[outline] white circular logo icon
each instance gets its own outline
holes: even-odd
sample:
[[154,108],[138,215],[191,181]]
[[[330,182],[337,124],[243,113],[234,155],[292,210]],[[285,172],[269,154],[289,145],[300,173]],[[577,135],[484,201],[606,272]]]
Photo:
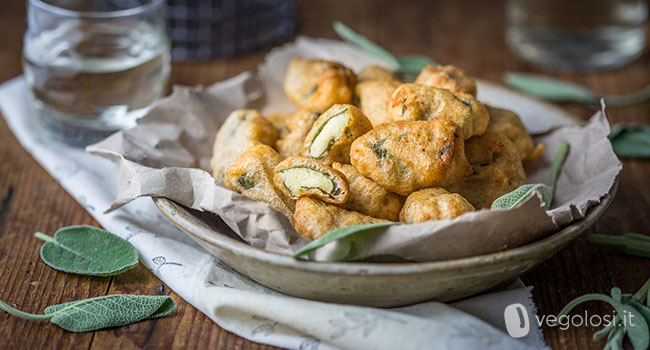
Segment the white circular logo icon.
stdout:
[[523,305],[519,303],[515,303],[507,306],[504,311],[504,319],[507,331],[510,336],[514,338],[520,338],[525,336],[529,333],[530,329],[530,323],[528,313],[526,309]]

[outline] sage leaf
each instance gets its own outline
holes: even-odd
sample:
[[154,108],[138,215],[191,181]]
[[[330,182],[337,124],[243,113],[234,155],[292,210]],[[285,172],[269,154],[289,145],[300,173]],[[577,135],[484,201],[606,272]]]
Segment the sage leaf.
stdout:
[[357,33],[346,25],[339,21],[335,21],[333,25],[333,29],[341,38],[350,43],[377,57],[387,63],[391,70],[396,71],[400,68],[400,64],[397,58],[389,52],[377,44],[368,39],[362,35]]
[[624,328],[621,324],[616,324],[611,332],[609,333],[606,345],[603,349],[606,350],[623,350],[624,332]]
[[587,238],[587,242],[594,245],[614,249],[626,254],[636,256],[650,258],[650,237],[644,235],[633,233],[628,233],[620,236],[597,234],[590,234]]
[[379,229],[394,225],[399,225],[399,222],[383,222],[381,223],[354,225],[346,226],[332,230],[315,240],[306,245],[296,252],[293,256],[295,258],[308,254],[325,245],[334,241],[350,237],[353,235],[357,235]]
[[503,195],[494,200],[491,206],[491,209],[511,209],[521,204],[531,196],[536,193],[540,195],[542,203],[545,209],[549,210],[551,205],[559,173],[566,158],[569,150],[569,143],[562,141],[555,156],[551,167],[551,171],[549,185],[541,184],[524,184],[513,191]]
[[[623,324],[625,331],[636,350],[646,350],[650,344],[650,332],[648,328],[648,324],[645,320],[642,314],[629,304],[624,304],[605,295],[599,294],[586,294],[571,301],[563,308],[557,316],[558,319],[565,316],[576,306],[584,302],[591,301],[603,301],[611,305],[619,315],[625,315],[628,319],[628,321]],[[629,323],[629,319],[633,319],[635,321]],[[613,335],[610,332],[610,337]]]
[[[599,95],[588,88],[569,82],[540,75],[512,72],[508,72],[503,78],[505,83],[510,87],[536,97],[553,101],[566,101],[579,102],[593,104],[598,104],[600,99]],[[614,106],[627,106],[643,102],[650,99],[650,85],[631,93],[616,95],[608,95],[602,97],[607,105]]]
[[619,156],[623,157],[646,158],[650,157],[650,126],[645,125],[616,124],[612,126],[609,138],[615,152]]
[[176,309],[176,303],[168,296],[146,296],[122,294],[118,295],[111,295],[81,300],[50,306],[45,309],[43,315],[25,313],[10,306],[0,300],[0,307],[12,315],[31,320],[48,320],[66,330],[73,332],[86,332],[105,328],[122,326],[148,319],[166,316]]
[[539,75],[522,73],[508,72],[503,78],[505,83],[510,87],[530,95],[540,98],[553,101],[573,101],[590,103],[595,104],[599,103],[599,97],[591,90],[576,84]]
[[421,70],[425,68],[428,65],[435,66],[439,65],[434,61],[427,56],[419,55],[401,55],[396,57],[399,63],[399,68],[398,73],[403,73],[408,74],[415,75],[419,74]]
[[37,232],[34,236],[45,241],[41,248],[40,253],[42,260],[48,265],[57,270],[70,273],[93,276],[110,276],[119,274],[136,266],[138,262],[138,254],[135,248],[125,240],[104,230],[89,226],[70,226],[58,230],[53,237]]

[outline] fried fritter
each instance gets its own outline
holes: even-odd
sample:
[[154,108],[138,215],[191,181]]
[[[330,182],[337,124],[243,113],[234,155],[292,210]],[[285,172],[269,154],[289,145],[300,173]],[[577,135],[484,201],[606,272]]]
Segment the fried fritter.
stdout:
[[452,121],[445,119],[434,119],[429,121],[405,121],[382,124],[355,140],[352,145],[350,154],[351,162],[362,175],[370,178],[386,189],[402,195],[408,195],[412,192],[427,187],[447,185],[458,181],[471,173],[471,167],[465,158],[463,133],[460,127]]
[[306,109],[313,112],[322,113],[334,104],[341,104],[352,103],[353,99],[354,89],[356,82],[356,77],[351,70],[338,63],[321,60],[311,60],[296,58],[292,58],[285,78],[284,89],[287,96],[299,109]]
[[400,221],[405,222],[418,223],[431,220],[437,220],[452,219],[467,212],[475,210],[473,206],[464,198],[460,195],[455,193],[451,193],[444,189],[439,187],[433,187],[424,189],[411,193],[408,197],[399,215]]
[[419,74],[414,83],[431,86],[433,87],[447,89],[454,93],[466,93],[476,97],[477,93],[477,89],[476,82],[467,76],[464,71],[452,65],[434,67],[427,65]]
[[305,110],[301,110],[287,118],[286,123],[287,133],[279,138],[276,143],[276,147],[280,155],[284,158],[291,156],[297,156],[301,154],[302,145],[306,137],[317,118],[318,118],[319,114]]
[[286,136],[290,131],[287,125],[288,121],[293,117],[293,114],[281,113],[271,114],[264,116],[267,120],[271,122],[276,129],[277,136],[278,142],[282,138]]
[[254,145],[260,144],[273,145],[277,139],[276,130],[272,123],[270,122],[255,110],[242,109],[233,111],[224,122],[220,128],[216,136],[213,147],[213,155],[210,163],[213,177],[218,181],[223,183],[225,177],[226,169],[244,152]]
[[513,143],[503,134],[491,131],[487,131],[484,135],[472,138],[465,143],[465,153],[473,169],[473,173],[460,181],[444,187],[450,192],[460,194],[470,202],[476,209],[489,208],[494,200],[504,194],[511,192],[526,182],[526,176],[518,153]]
[[389,113],[393,122],[403,120],[407,121],[420,120],[447,119],[452,120],[462,128],[465,139],[482,134],[486,130],[489,118],[486,108],[474,97],[468,94],[460,93],[455,94],[445,89],[440,89],[425,85],[411,84],[403,84],[394,91],[389,107]]
[[397,81],[369,80],[358,83],[355,90],[359,100],[360,106],[362,111],[372,123],[373,127],[386,122],[390,121],[389,107],[392,97],[393,92],[402,84]]
[[342,207],[347,210],[356,211],[369,216],[394,221],[398,221],[400,211],[404,202],[404,198],[396,194],[385,189],[371,179],[361,175],[355,167],[349,164],[333,163],[332,167],[344,174],[348,182],[350,193],[348,200]]
[[356,107],[352,105],[340,105],[338,104],[333,106],[324,113],[320,115],[305,138],[301,150],[302,155],[313,158],[324,164],[330,165],[335,162],[349,163],[349,154],[350,146],[355,139],[364,134],[372,128],[372,124],[364,114]]
[[302,197],[296,201],[296,209],[294,213],[294,218],[296,231],[304,238],[310,240],[314,240],[334,229],[346,226],[364,224],[368,224],[386,222],[386,220],[375,218],[353,211],[349,211],[313,198],[307,197]]
[[545,149],[543,144],[539,144],[535,145],[533,140],[517,114],[509,110],[489,106],[485,105],[490,115],[490,120],[488,126],[488,130],[502,133],[512,141],[520,156],[524,164],[533,162],[544,154]]
[[349,195],[349,188],[345,176],[336,170],[311,158],[297,156],[299,157],[290,157],[284,160],[277,165],[274,170],[274,185],[279,189],[287,196],[293,199],[297,199],[303,196],[309,196],[319,198],[328,203],[341,204],[345,203],[348,199]]
[[364,67],[358,75],[358,82],[365,81],[394,81],[399,82],[398,78],[389,70],[379,66],[375,65],[370,65]]
[[273,183],[274,171],[275,166],[283,160],[274,149],[267,145],[259,144],[250,148],[239,156],[235,162],[227,169],[224,183],[227,188],[242,194],[252,199],[268,203],[275,209],[286,216],[293,222],[293,213],[295,206],[295,201],[289,198],[282,192],[275,187]]

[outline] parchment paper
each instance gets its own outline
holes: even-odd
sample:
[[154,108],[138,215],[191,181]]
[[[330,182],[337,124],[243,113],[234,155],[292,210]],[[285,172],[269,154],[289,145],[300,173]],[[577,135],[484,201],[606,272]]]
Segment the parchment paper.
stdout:
[[[367,64],[381,64],[377,59],[341,42],[303,37],[291,44],[272,50],[256,74],[247,72],[209,87],[175,87],[173,93],[159,103],[131,129],[117,133],[105,140],[87,148],[88,152],[108,158],[118,165],[119,176],[118,195],[110,209],[115,209],[141,196],[157,196],[169,198],[185,206],[218,214],[233,231],[253,246],[288,255],[307,243],[293,229],[286,218],[264,203],[251,200],[227,189],[213,179],[208,173],[213,141],[219,126],[233,108],[259,108],[263,113],[295,111],[284,95],[282,85],[285,71],[291,57],[323,58],[342,62],[357,71]],[[547,212],[540,205],[539,199],[534,196],[517,208],[505,211],[482,210],[465,214],[453,220],[430,221],[418,224],[394,226],[368,236],[354,251],[354,259],[388,255],[419,261],[432,261],[477,255],[515,247],[534,240],[584,216],[590,207],[599,202],[609,191],[622,167],[607,138],[609,128],[604,109],[597,113],[583,126],[564,126],[535,138],[546,145],[546,154],[526,171],[530,183],[547,182],[551,162],[561,139],[570,142],[571,151],[560,176],[552,209]],[[543,105],[518,97],[505,99],[494,87],[479,82],[479,99],[517,111],[529,129],[540,131],[570,123],[555,113],[544,114]],[[318,250],[312,257],[317,260],[330,260],[340,255],[335,242]]]

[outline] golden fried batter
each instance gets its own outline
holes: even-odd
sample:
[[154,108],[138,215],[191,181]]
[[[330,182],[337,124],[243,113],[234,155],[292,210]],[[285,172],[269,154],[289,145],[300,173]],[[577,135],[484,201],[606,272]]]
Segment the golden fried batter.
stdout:
[[306,239],[313,241],[331,230],[346,226],[364,224],[368,224],[386,222],[386,220],[370,217],[354,211],[349,211],[323,202],[317,199],[306,197],[301,197],[296,203],[296,209],[294,215],[295,227],[297,232]]
[[287,125],[289,119],[293,117],[293,114],[281,113],[271,114],[264,116],[267,120],[271,122],[276,129],[277,137],[278,140],[286,136],[290,131]]
[[297,156],[299,157],[290,157],[284,160],[277,165],[274,170],[274,185],[279,189],[287,196],[293,199],[297,199],[303,196],[309,196],[318,198],[329,203],[342,204],[348,200],[349,194],[349,187],[344,175],[338,171],[311,158]]
[[369,216],[394,221],[398,221],[400,211],[404,202],[404,198],[396,194],[385,189],[372,180],[361,175],[355,167],[349,164],[333,163],[332,167],[345,175],[349,185],[350,194],[348,200],[342,207],[348,210],[356,211]]
[[358,83],[355,90],[359,100],[360,106],[362,111],[372,123],[373,127],[386,122],[390,121],[389,107],[392,97],[393,92],[402,84],[397,81],[369,80]]
[[223,183],[225,177],[226,169],[244,152],[254,145],[260,144],[273,145],[276,140],[276,129],[270,122],[255,110],[242,109],[233,111],[224,122],[220,128],[216,136],[213,147],[213,153],[210,165],[211,165],[212,175],[216,180]]
[[408,196],[399,216],[401,221],[406,222],[417,223],[432,220],[437,220],[452,219],[467,212],[475,210],[473,206],[464,198],[460,195],[455,193],[450,193],[445,189],[438,187],[433,187],[420,190],[412,193]]
[[533,140],[517,114],[511,111],[485,105],[490,115],[490,120],[488,126],[488,130],[502,133],[512,141],[520,156],[524,164],[533,162],[544,154],[545,149],[543,144],[539,144],[535,145]]
[[276,143],[276,147],[280,155],[284,158],[291,156],[300,156],[303,143],[307,135],[311,129],[319,114],[305,110],[302,110],[292,115],[286,120],[286,128],[288,129],[288,133],[280,137]]
[[275,187],[273,183],[274,167],[283,160],[274,149],[267,145],[259,144],[250,148],[239,156],[235,162],[227,169],[226,176],[224,183],[226,187],[253,199],[268,203],[275,209],[286,216],[293,222],[293,211],[295,207],[295,201],[289,198]]
[[363,176],[371,178],[380,185],[393,192],[403,195],[407,195],[416,190],[428,187],[447,185],[458,181],[471,173],[471,167],[465,158],[463,133],[458,125],[448,119],[434,119],[429,121],[406,121],[382,124],[355,140],[352,145],[350,154],[351,162]]
[[389,112],[392,121],[404,120],[408,121],[419,120],[430,120],[442,118],[452,120],[462,128],[465,139],[482,134],[486,130],[489,118],[486,108],[474,97],[468,94],[460,93],[455,94],[447,90],[424,85],[412,84],[403,84],[394,91],[389,107]]
[[358,81],[395,81],[399,82],[398,78],[389,70],[379,66],[375,65],[371,65],[364,67],[358,75]]
[[309,60],[297,58],[292,58],[285,78],[284,89],[287,96],[299,109],[306,109],[315,112],[322,113],[334,104],[352,103],[356,78],[353,72],[349,69],[338,63],[321,60]]
[[419,74],[414,83],[431,86],[433,87],[447,89],[454,93],[466,93],[476,97],[477,93],[477,89],[476,82],[467,76],[464,71],[452,65],[434,67],[427,65]]
[[487,131],[484,135],[472,138],[465,143],[465,153],[473,169],[473,173],[460,181],[451,185],[444,186],[448,191],[462,195],[477,209],[490,208],[493,201],[502,195],[512,191],[525,183],[526,177],[519,155],[513,143],[503,134],[491,131]]
[[364,114],[357,107],[348,104],[344,105],[337,104],[331,107],[318,118],[305,138],[301,151],[302,155],[316,159],[322,163],[329,165],[336,161],[344,163],[349,163],[349,156],[350,146],[355,139],[372,129],[372,124]]

